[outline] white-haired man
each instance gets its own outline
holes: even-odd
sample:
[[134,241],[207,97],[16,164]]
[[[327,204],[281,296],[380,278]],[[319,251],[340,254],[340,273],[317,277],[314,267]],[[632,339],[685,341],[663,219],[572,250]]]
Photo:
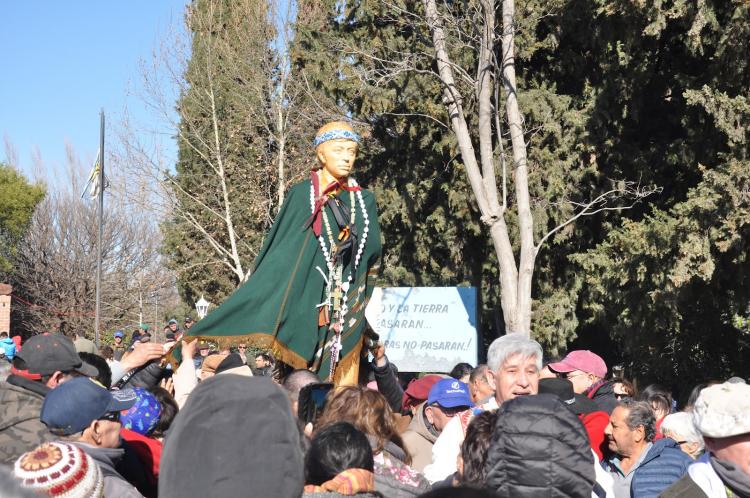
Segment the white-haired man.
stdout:
[[480,411],[496,409],[505,401],[519,396],[537,394],[538,390],[539,374],[542,367],[542,348],[537,342],[518,334],[509,334],[496,339],[488,348],[487,363],[495,378],[495,396],[479,408],[470,409],[453,416],[433,445],[432,456],[432,463],[425,468],[424,475],[432,483],[446,479],[457,471],[457,460],[464,437],[466,427],[474,415]]
[[689,467],[686,475],[662,493],[659,497],[670,498],[737,498],[750,496],[750,386],[746,384],[725,382],[702,390],[694,406],[693,412],[696,425],[703,437],[708,454]]

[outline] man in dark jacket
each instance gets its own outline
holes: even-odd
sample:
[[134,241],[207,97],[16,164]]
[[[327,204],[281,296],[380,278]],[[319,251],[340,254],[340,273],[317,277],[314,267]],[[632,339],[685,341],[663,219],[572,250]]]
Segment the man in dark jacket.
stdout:
[[665,498],[715,498],[746,497],[750,496],[750,386],[744,383],[731,383],[727,382],[702,389],[693,409],[696,426],[703,436],[708,453],[707,459],[702,458],[690,466],[687,474],[659,496]]
[[605,431],[609,449],[613,452],[612,456],[602,461],[602,465],[613,479],[615,498],[654,498],[684,475],[692,461],[690,457],[680,450],[679,445],[673,440],[666,438],[653,442],[655,434],[655,421],[654,414],[648,403],[628,400],[620,403],[613,411],[610,417],[610,422]]
[[600,410],[606,411],[609,415],[617,404],[617,399],[614,394],[614,383],[605,380],[607,373],[607,365],[599,355],[587,350],[574,350],[569,353],[559,362],[550,363],[548,367],[555,372],[562,374],[573,383],[575,392],[584,394],[596,402]]
[[11,373],[5,382],[0,382],[0,463],[11,464],[22,454],[45,442],[56,439],[40,420],[41,409],[46,394],[64,382],[76,375],[96,377],[97,369],[81,360],[72,341],[60,334],[42,334],[30,338],[16,355],[12,364]]
[[506,401],[499,407],[495,427],[488,450],[486,465],[486,484],[488,488],[497,491],[498,495],[510,497],[549,496],[590,498],[596,486],[596,476],[593,456],[590,449],[587,435],[576,415],[558,398],[551,394],[541,394],[534,396],[524,396]]
[[[211,496],[224,497],[247,496],[287,498],[297,498],[301,495],[304,481],[303,470],[303,458],[299,432],[286,394],[268,378],[233,375],[217,375],[204,381],[193,391],[184,407],[175,418],[164,444],[159,482],[159,498],[173,498],[191,496]],[[196,457],[200,458],[200,472],[189,472],[196,464]]]

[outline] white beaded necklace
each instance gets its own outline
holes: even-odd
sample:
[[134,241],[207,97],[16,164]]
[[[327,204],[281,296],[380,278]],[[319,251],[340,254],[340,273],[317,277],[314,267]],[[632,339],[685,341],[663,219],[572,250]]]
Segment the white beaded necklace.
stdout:
[[[353,264],[345,281],[343,281],[343,275],[336,275],[336,271],[331,254],[334,243],[334,239],[325,208],[321,209],[323,218],[331,249],[327,246],[322,233],[317,237],[326,263],[328,276],[324,275],[326,282],[326,297],[319,307],[330,305],[333,287],[340,285],[342,293],[342,304],[337,316],[330,323],[335,332],[331,348],[330,374],[332,379],[341,346],[341,335],[345,322],[345,318],[348,311],[348,292],[355,272],[358,267],[364,251],[369,230],[369,219],[361,190],[357,188],[356,193],[350,190],[351,217],[350,226],[354,226],[356,219],[356,211],[358,202],[362,215],[364,226]],[[316,197],[315,186],[311,181],[310,194],[311,213],[315,213]],[[357,181],[350,177],[348,181],[349,187],[354,188],[358,186]]]

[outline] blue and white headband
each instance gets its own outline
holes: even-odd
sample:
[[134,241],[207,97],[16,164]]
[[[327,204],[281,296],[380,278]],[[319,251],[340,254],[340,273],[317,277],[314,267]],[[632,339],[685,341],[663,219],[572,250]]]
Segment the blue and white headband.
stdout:
[[323,143],[331,140],[342,139],[351,140],[359,144],[362,138],[355,132],[349,130],[339,129],[333,129],[335,130],[330,130],[316,136],[314,142],[314,144],[316,147]]

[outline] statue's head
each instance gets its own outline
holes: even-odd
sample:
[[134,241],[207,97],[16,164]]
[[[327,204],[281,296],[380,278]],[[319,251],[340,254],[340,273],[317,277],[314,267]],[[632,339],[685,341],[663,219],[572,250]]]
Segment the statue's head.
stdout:
[[319,169],[322,168],[329,176],[338,180],[346,179],[352,171],[356,157],[360,137],[347,122],[337,121],[323,125],[318,131],[315,138],[316,151]]

